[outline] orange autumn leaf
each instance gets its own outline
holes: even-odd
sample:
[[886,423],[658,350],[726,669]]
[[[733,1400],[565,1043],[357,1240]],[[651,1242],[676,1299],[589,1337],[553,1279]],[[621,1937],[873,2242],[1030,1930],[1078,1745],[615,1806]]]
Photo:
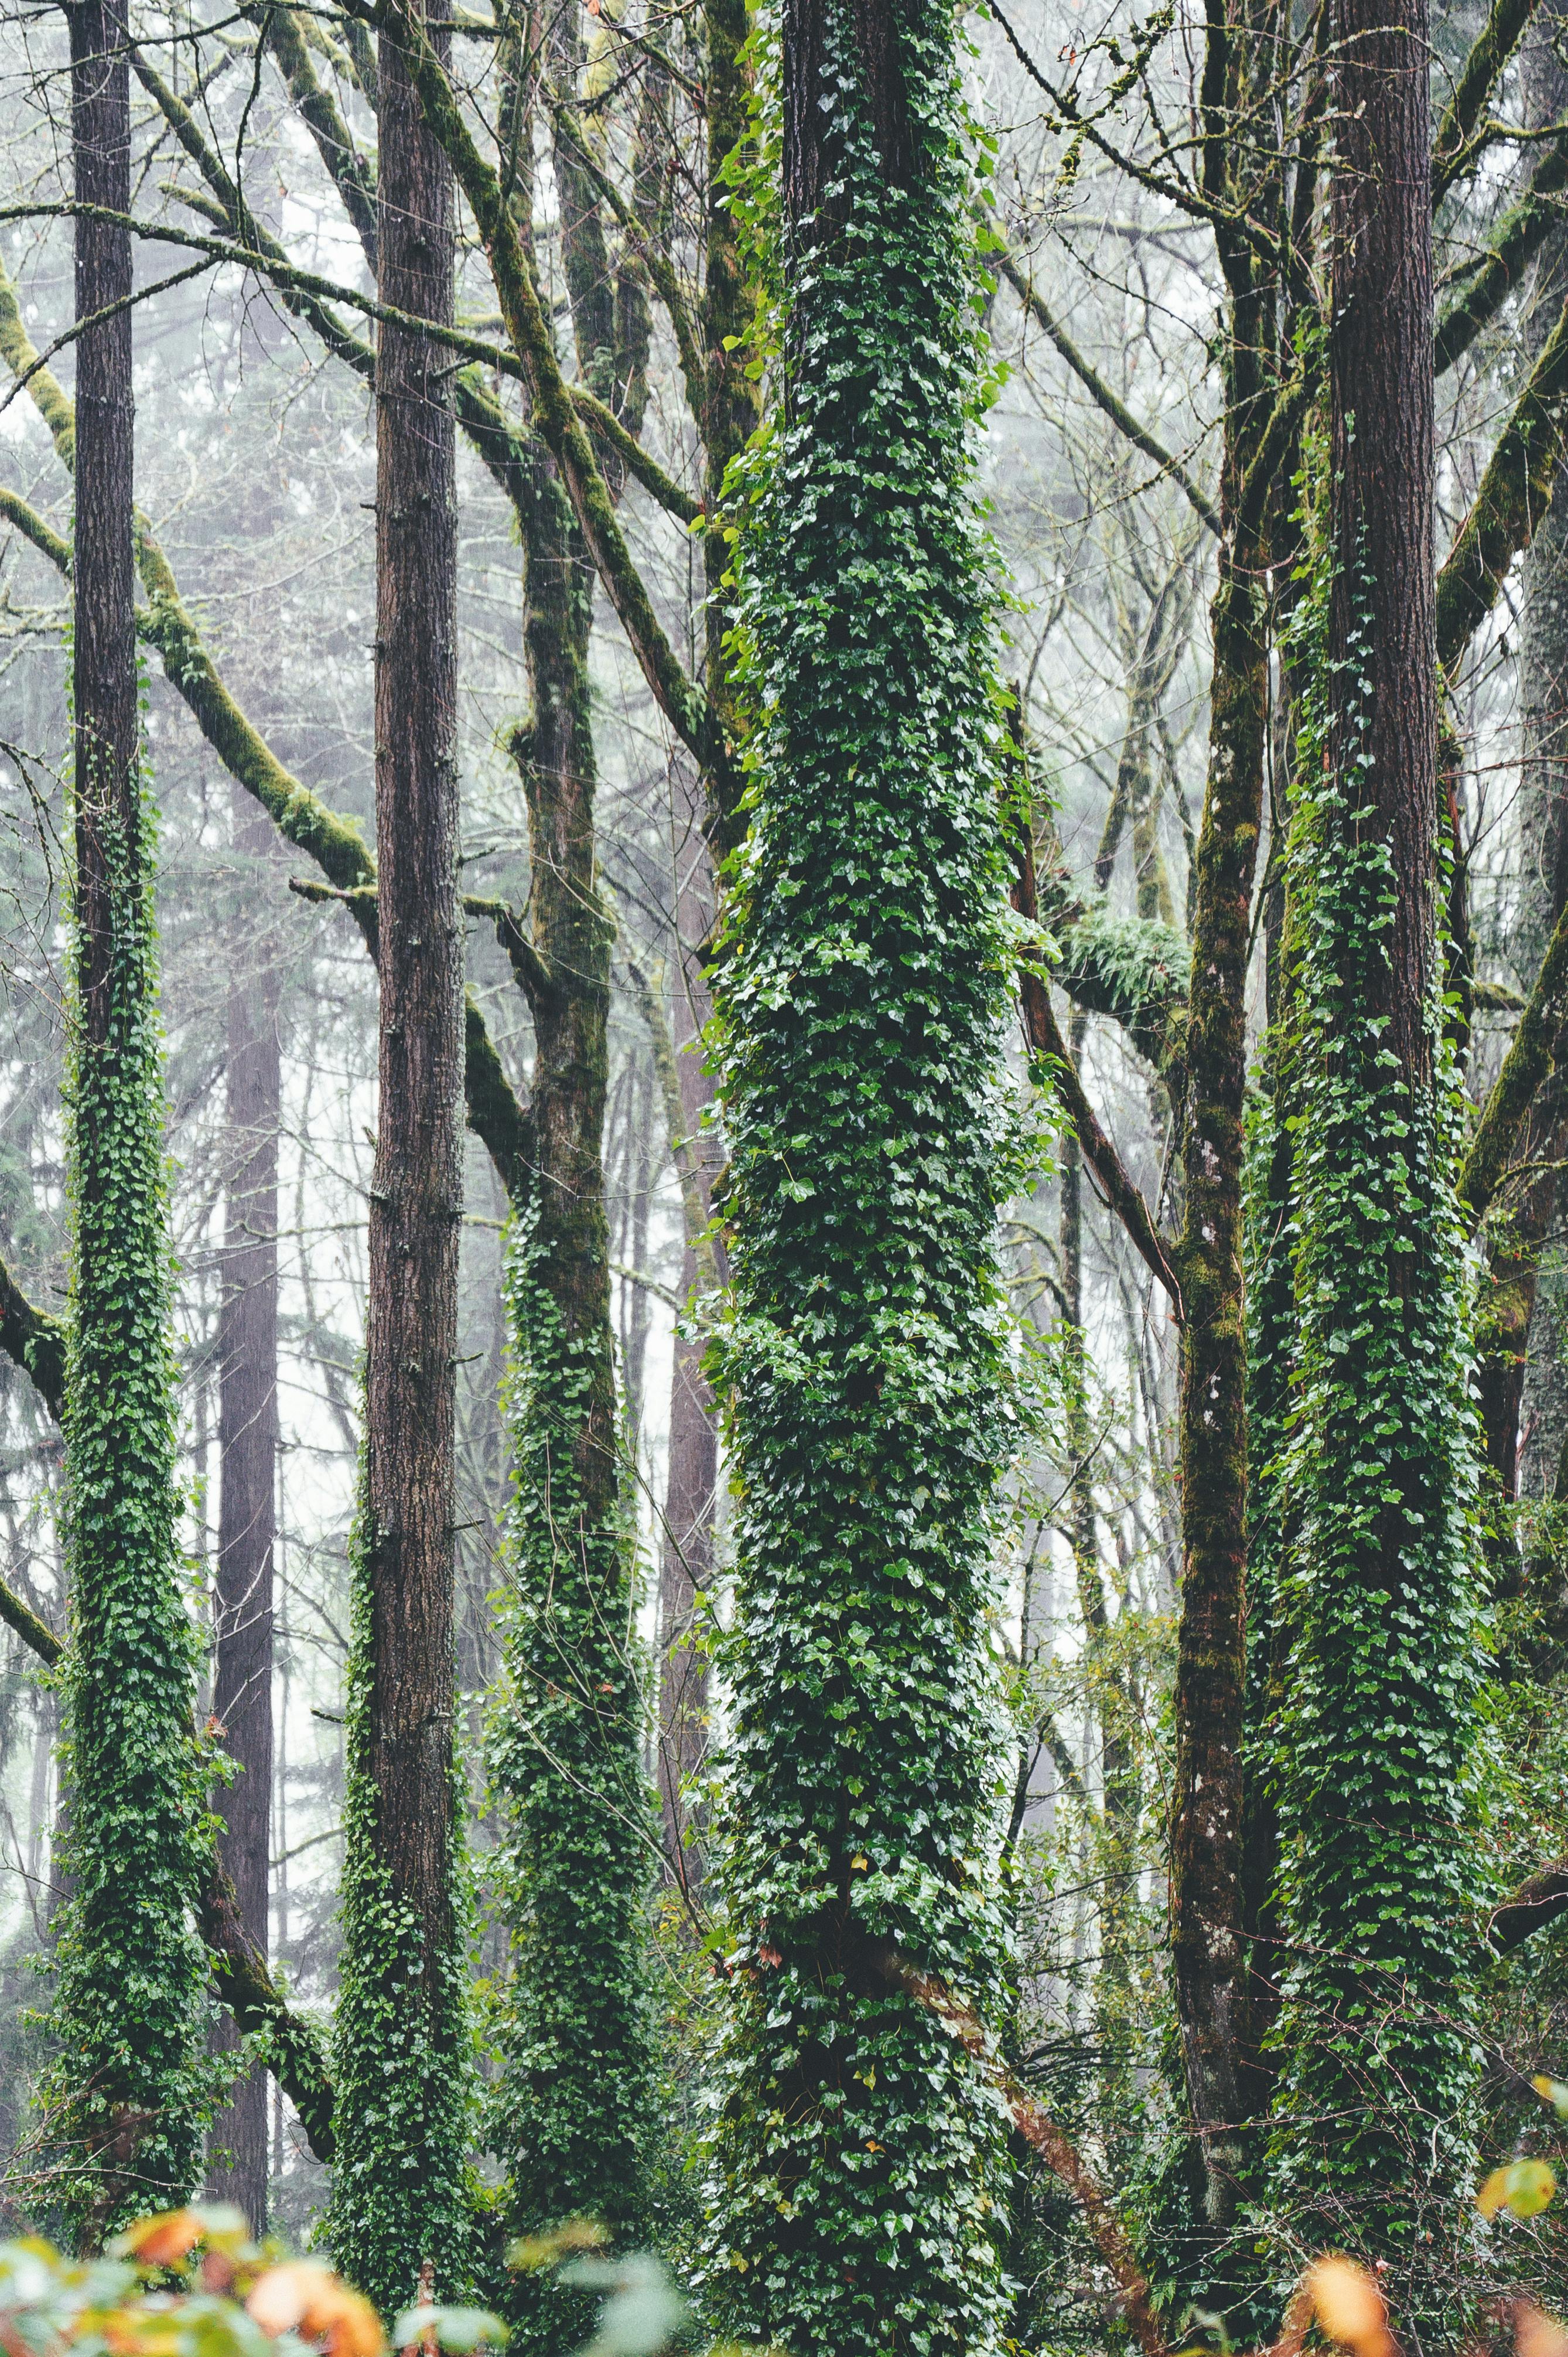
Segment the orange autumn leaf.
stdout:
[[255,2283],[246,2302],[247,2311],[264,2332],[274,2338],[289,2330],[320,2344],[329,2357],[381,2357],[386,2344],[380,2319],[372,2305],[317,2262],[296,2261],[270,2269]]
[[127,2231],[124,2240],[126,2248],[145,2266],[172,2266],[183,2260],[201,2239],[206,2230],[202,2220],[190,2209],[182,2209],[140,2221]]
[[1568,2357],[1568,2333],[1562,2324],[1528,2301],[1520,2300],[1515,2305],[1514,2317],[1516,2350],[1519,2357]]
[[1386,2306],[1375,2282],[1367,2270],[1347,2257],[1331,2255],[1319,2260],[1308,2272],[1304,2283],[1320,2328],[1326,2337],[1355,2352],[1355,2357],[1396,2357],[1396,2345],[1388,2329]]

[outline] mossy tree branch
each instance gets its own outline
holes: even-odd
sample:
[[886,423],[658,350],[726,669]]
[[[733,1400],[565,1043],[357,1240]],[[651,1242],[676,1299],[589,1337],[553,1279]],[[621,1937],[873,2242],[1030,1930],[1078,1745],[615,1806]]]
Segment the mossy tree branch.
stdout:
[[1520,42],[1538,5],[1538,0],[1493,0],[1487,17],[1464,64],[1434,139],[1432,164],[1433,199],[1434,206],[1465,170],[1475,151],[1471,141],[1487,98]]
[[[159,653],[166,675],[230,773],[265,809],[285,839],[316,861],[335,896],[349,909],[373,959],[376,953],[374,861],[356,824],[339,816],[284,767],[230,694],[182,602],[171,567],[144,519],[137,538],[137,562],[148,602],[136,615],[138,635]],[[466,1087],[469,1125],[487,1146],[511,1200],[523,1200],[531,1185],[533,1161],[530,1117],[512,1089],[480,1010],[470,994],[466,1017]],[[63,573],[69,575],[70,548],[18,495],[0,488],[0,512]],[[11,289],[0,274],[0,352],[16,368],[13,343],[7,341],[5,300]],[[36,370],[27,386],[59,391],[48,371]],[[57,446],[73,430],[67,417],[56,436]]]
[[[1089,1102],[1070,1050],[1058,1025],[1044,974],[1031,963],[1021,968],[1021,1002],[1026,1034],[1032,1052],[1048,1061],[1052,1082],[1071,1121],[1081,1151],[1137,1251],[1167,1296],[1179,1322],[1183,1313],[1180,1288],[1165,1240],[1161,1237],[1141,1190],[1132,1179]],[[1027,830],[1023,835],[1014,887],[1014,904],[1026,921],[1037,922],[1038,909],[1032,840]]]
[[537,426],[554,458],[601,579],[661,711],[710,780],[715,801],[725,808],[738,797],[739,776],[705,697],[687,674],[657,616],[617,519],[612,496],[564,377],[521,238],[497,173],[479,152],[450,81],[422,24],[400,0],[380,0],[364,13],[393,31],[406,50],[427,122],[450,159],[489,261],[507,329],[528,383]]
[[1568,188],[1568,136],[1559,136],[1539,156],[1524,193],[1498,225],[1485,255],[1469,274],[1463,292],[1448,305],[1438,323],[1434,341],[1434,367],[1439,376],[1455,364],[1499,309],[1509,295],[1521,285],[1527,269],[1554,224],[1561,223],[1563,193]]
[[1505,425],[1461,531],[1437,576],[1436,640],[1439,664],[1451,676],[1477,629],[1491,610],[1512,563],[1528,546],[1550,502],[1563,447],[1564,407],[1568,403],[1568,307],[1565,304]]
[[1456,1192],[1473,1227],[1480,1224],[1506,1180],[1519,1138],[1537,1092],[1555,1064],[1564,1019],[1568,1017],[1568,913],[1560,919],[1462,1166]]
[[58,1421],[61,1415],[64,1394],[66,1330],[63,1321],[34,1305],[21,1290],[9,1268],[0,1260],[0,1347],[31,1379],[41,1398]]

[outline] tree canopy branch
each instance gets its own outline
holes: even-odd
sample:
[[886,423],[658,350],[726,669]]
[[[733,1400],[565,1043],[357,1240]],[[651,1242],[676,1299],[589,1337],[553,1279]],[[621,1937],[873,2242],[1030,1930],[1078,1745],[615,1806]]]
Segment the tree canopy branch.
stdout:
[[1117,393],[1099,374],[1038,296],[1031,278],[1021,270],[995,223],[987,224],[997,242],[995,250],[998,265],[1011,288],[1101,410],[1134,447],[1178,486],[1203,523],[1218,537],[1222,530],[1218,511],[1181,464],[1137,418]]
[[1439,202],[1472,156],[1471,138],[1490,92],[1523,36],[1540,0],[1493,0],[1487,19],[1465,62],[1434,138],[1432,168],[1434,205]]
[[1468,514],[1438,576],[1436,604],[1438,661],[1451,677],[1474,632],[1491,609],[1512,563],[1527,548],[1550,502],[1563,447],[1563,412],[1568,400],[1568,307],[1565,304],[1502,430]]

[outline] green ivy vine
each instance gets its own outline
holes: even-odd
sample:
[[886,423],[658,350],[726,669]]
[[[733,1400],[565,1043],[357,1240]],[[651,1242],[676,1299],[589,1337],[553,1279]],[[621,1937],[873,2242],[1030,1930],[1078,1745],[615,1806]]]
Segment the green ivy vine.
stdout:
[[[1372,811],[1365,681],[1376,614],[1366,580],[1340,664],[1344,752],[1329,765],[1326,565],[1320,558],[1301,606],[1294,650],[1308,681],[1292,819],[1292,892],[1299,906],[1288,1105],[1294,1333],[1288,1396],[1270,1396],[1256,1440],[1273,1455],[1253,1525],[1289,1645],[1273,1750],[1281,1816],[1281,1899],[1287,1944],[1270,2199],[1298,2216],[1291,2239],[1358,2243],[1400,2269],[1455,2213],[1468,2170],[1467,2114],[1478,2063],[1467,1994],[1476,1961],[1463,1824],[1477,1706],[1480,1640],[1464,1237],[1453,1194],[1458,1103],[1435,987],[1428,1015],[1436,1087],[1412,1087],[1378,1018],[1400,881]],[[1255,1310],[1278,1327],[1267,1291]]]
[[[122,797],[77,774],[70,789],[79,843],[87,796],[109,923],[94,942],[75,928],[68,1010],[66,1094],[70,1288],[66,1365],[64,1532],[72,1624],[63,1675],[68,1741],[61,1770],[70,1797],[62,1863],[70,1890],[57,1944],[52,2059],[40,2087],[41,2208],[74,2243],[91,2249],[127,2220],[184,2198],[196,2181],[217,2085],[205,2052],[207,1958],[192,1918],[212,1851],[205,1790],[210,1769],[192,1727],[198,1643],[181,1590],[171,1311],[172,1265],[166,1178],[157,945],[153,899],[156,845],[148,780],[139,760]],[[84,990],[97,973],[94,1037],[84,1019]]]
[[[507,2169],[507,2213],[519,2233],[543,2233],[575,2216],[593,2215],[623,2247],[648,2233],[650,2169],[658,2126],[658,2052],[650,1968],[651,1866],[656,1837],[651,1792],[641,1766],[642,1714],[630,1569],[630,1524],[613,1454],[614,1385],[607,1316],[565,1314],[556,1293],[585,1269],[607,1270],[602,1204],[596,1204],[596,1251],[566,1248],[577,1206],[533,1204],[513,1221],[504,1277],[510,1356],[503,1406],[515,1469],[499,1603],[505,1679],[489,1728],[489,1770],[504,1827],[496,1866],[502,1910],[510,1933],[510,1973],[500,2017],[500,2071],[490,2099],[490,2143]],[[501,2296],[522,2348],[564,2347],[592,2315],[586,2294],[562,2294],[547,2277],[523,2274]]]
[[972,434],[983,380],[968,156],[950,9],[918,0],[894,18],[912,167],[900,188],[878,154],[851,0],[826,0],[818,83],[799,99],[822,126],[824,213],[785,232],[783,410],[742,462],[736,662],[750,716],[747,841],[736,856],[715,978],[734,1243],[734,1306],[714,1359],[728,1403],[736,1480],[736,1593],[721,1870],[732,1943],[710,2165],[705,2283],[716,2310],[739,2337],[844,2357],[873,2352],[985,2352],[1001,2333],[1007,2174],[995,2107],[964,2053],[897,1977],[899,1958],[941,1975],[993,2020],[1003,2007],[1005,1935],[996,1873],[997,1705],[985,1654],[997,1477],[1014,1445],[993,1222],[1013,1178],[1013,1135],[999,1059],[1012,957],[996,785],[1000,760],[991,587],[971,494]]
[[390,2317],[414,2301],[424,2265],[430,2264],[437,2298],[461,2294],[472,2277],[475,2193],[467,2159],[477,2097],[468,2016],[468,1892],[455,1792],[450,1921],[432,1927],[397,1888],[378,1836],[378,1791],[372,1769],[372,1609],[366,1483],[361,1468],[359,1506],[349,1541],[350,1623],[346,1683],[345,1854],[341,1889],[342,1956],[334,2031],[336,2157],[325,2234],[338,2270]]

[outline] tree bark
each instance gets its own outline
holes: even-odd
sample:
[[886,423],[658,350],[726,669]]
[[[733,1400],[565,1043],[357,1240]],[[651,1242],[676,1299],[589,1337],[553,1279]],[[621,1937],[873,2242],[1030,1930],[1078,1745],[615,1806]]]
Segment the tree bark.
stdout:
[[[1242,1752],[1247,1503],[1246,1363],[1242,1281],[1241,1185],[1251,899],[1262,814],[1269,666],[1259,584],[1260,543],[1235,501],[1251,440],[1246,415],[1233,408],[1227,417],[1219,583],[1210,617],[1214,650],[1208,780],[1197,852],[1183,1162],[1187,1221],[1176,1263],[1184,1307],[1179,1401],[1184,1555],[1176,1691],[1176,1752],[1170,1842],[1173,1965],[1187,2091],[1207,2158],[1209,2221],[1222,2227],[1233,2214],[1242,2108],[1238,2066],[1245,2043],[1246,1970],[1241,1895]],[[1239,359],[1249,339],[1244,317],[1228,330]]]
[[[1241,1186],[1251,899],[1262,823],[1269,711],[1268,632],[1264,592],[1278,518],[1278,484],[1290,481],[1292,464],[1267,463],[1290,357],[1290,327],[1270,272],[1223,219],[1216,230],[1227,294],[1224,341],[1227,378],[1220,470],[1220,540],[1210,622],[1213,651],[1208,783],[1188,896],[1193,913],[1186,1100],[1182,1133],[1184,1227],[1176,1261],[1185,1310],[1179,1385],[1183,1566],[1175,1702],[1176,1753],[1170,1834],[1171,1932],[1176,2009],[1189,2104],[1204,2146],[1208,2222],[1222,2230],[1233,2220],[1243,2147],[1248,1976],[1244,1932],[1242,1763],[1248,1490]],[[1203,169],[1206,192],[1226,209],[1283,214],[1272,156],[1251,180],[1236,130],[1256,102],[1283,25],[1270,0],[1255,7],[1244,5],[1210,11],[1203,84]]]
[[1368,690],[1339,668],[1331,672],[1329,759],[1340,775],[1358,754],[1369,758],[1378,821],[1400,884],[1386,972],[1387,1042],[1416,1088],[1430,1088],[1433,1070],[1429,1018],[1434,931],[1437,731],[1434,534],[1434,401],[1429,353],[1433,305],[1429,108],[1424,58],[1425,10],[1390,9],[1383,0],[1339,0],[1341,140],[1333,181],[1334,301],[1330,344],[1333,577],[1328,624],[1331,657],[1348,659],[1366,643],[1366,599],[1376,597]]
[[[452,2289],[466,2275],[467,2209],[464,2175],[467,2067],[457,1893],[454,1534],[456,1294],[463,1192],[463,941],[457,898],[456,503],[453,405],[447,352],[414,330],[383,325],[377,361],[377,621],[375,707],[380,1029],[377,1135],[371,1198],[365,1432],[350,1706],[350,1766],[334,2246],[347,2272],[388,2311],[409,2297],[426,2261],[439,2289]],[[379,285],[383,301],[413,315],[449,322],[454,296],[454,202],[447,159],[424,123],[400,27],[383,31],[380,49]],[[440,56],[450,36],[437,27],[429,36]]]
[[[213,1712],[240,1776],[219,1792],[219,1856],[231,1882],[242,1928],[264,1956],[268,1945],[273,1764],[274,1549],[279,1431],[277,1379],[278,1309],[277,1197],[281,1081],[278,970],[265,945],[259,960],[236,941],[229,991],[226,1109],[230,1157],[220,1278],[219,1366],[220,1516]],[[209,2145],[231,2156],[210,2174],[214,2197],[237,2203],[258,2235],[265,2231],[268,2186],[267,2073],[259,2064],[242,2079],[209,2132]],[[272,823],[235,789],[233,825],[243,893],[272,845]]]
[[[1558,462],[1550,505],[1525,559],[1520,651],[1524,728],[1520,833],[1524,871],[1517,968],[1528,978],[1538,973],[1568,900],[1568,464]],[[1522,1485],[1536,1495],[1550,1494],[1568,1424],[1568,1388],[1563,1367],[1568,1312],[1561,1267],[1541,1268],[1541,1246],[1568,1197],[1561,1174],[1550,1174],[1530,1189],[1526,1222],[1535,1230],[1515,1280],[1524,1297],[1524,1333],[1519,1337],[1519,1398],[1509,1402],[1501,1422],[1512,1433],[1510,1498]],[[1521,59],[1525,121],[1533,127],[1562,120],[1568,106],[1568,74],[1557,52],[1568,16],[1558,0],[1543,0]],[[1556,210],[1538,261],[1526,333],[1534,348],[1542,345],[1568,295],[1568,238]],[[1534,1109],[1535,1145],[1547,1159],[1561,1157],[1564,1091],[1555,1072]],[[1520,1419],[1529,1425],[1530,1440],[1519,1463]],[[1506,1438],[1494,1461],[1510,1454]]]
[[[703,1368],[703,1345],[677,1332],[671,1363],[667,1488],[660,1563],[660,1618],[659,1780],[669,1857],[682,1888],[701,1882],[703,1862],[692,1811],[681,1795],[701,1767],[707,1745],[709,1681],[707,1652],[693,1639],[697,1595],[712,1593],[719,1448],[715,1405]],[[702,1125],[714,1095],[697,1042],[710,1008],[698,948],[712,924],[712,882],[706,847],[694,823],[695,811],[677,802],[677,813],[688,822],[677,829],[675,966],[671,1032],[683,1153],[695,1183],[683,1244],[680,1297],[688,1304],[718,1276],[714,1246],[700,1252],[690,1224],[693,1211],[704,1226],[711,1217],[716,1156],[713,1137]]]
[[[1303,891],[1292,1240],[1296,1338],[1291,1469],[1294,1528],[1289,1667],[1277,1752],[1286,1965],[1277,2042],[1283,2062],[1270,2166],[1302,2239],[1333,2236],[1386,2260],[1390,2295],[1417,2320],[1438,2296],[1409,2222],[1450,2216],[1471,2163],[1461,2128],[1472,2096],[1475,2046],[1465,2026],[1474,1968],[1472,1843],[1461,1825],[1479,1670],[1459,1226],[1437,1070],[1442,980],[1435,915],[1438,763],[1428,20],[1399,0],[1340,0],[1336,16],[1327,596],[1320,685],[1302,762],[1291,855]],[[1369,2099],[1372,2085],[1400,2085],[1398,2107]]]
[[[453,1523],[456,1283],[462,1205],[463,951],[457,908],[456,502],[451,404],[442,348],[404,330],[383,328],[378,368],[376,777],[381,1004],[377,1145],[370,1209],[370,1313],[367,1340],[367,1464],[372,1599],[372,1757],[381,1838],[393,1881],[438,1941],[448,1935],[452,1899]],[[388,304],[445,322],[453,313],[452,194],[446,157],[424,126],[400,47],[389,38],[381,46],[381,293]]]
[[[510,2167],[509,2215],[518,2232],[535,2231],[592,2211],[622,2241],[647,2230],[654,2062],[645,1932],[653,1829],[633,1652],[630,1575],[613,1360],[603,1163],[612,926],[598,890],[595,824],[596,774],[587,663],[594,581],[591,555],[553,465],[542,464],[525,528],[525,647],[533,711],[511,739],[529,809],[534,1055],[530,1100],[539,1159],[533,1200],[509,1239],[510,1427],[516,1483],[507,1537],[506,1698],[491,1724],[491,1772],[504,1803],[501,1869],[514,1958],[490,2141]],[[591,2316],[585,2298],[568,2311],[533,2280],[518,2281],[510,2306],[523,2348],[550,2347]]]

